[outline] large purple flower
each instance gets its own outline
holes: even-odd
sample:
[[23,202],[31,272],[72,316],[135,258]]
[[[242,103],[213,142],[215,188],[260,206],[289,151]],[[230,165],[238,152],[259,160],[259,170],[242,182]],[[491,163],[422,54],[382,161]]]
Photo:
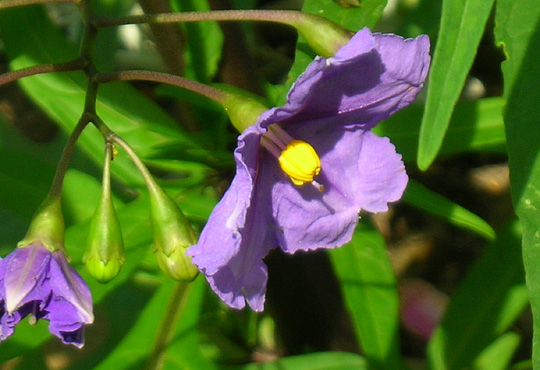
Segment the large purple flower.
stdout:
[[92,299],[88,286],[77,272],[70,266],[61,250],[52,252],[40,244],[33,244],[22,248],[18,248],[0,262],[0,342],[6,339],[13,334],[15,325],[26,316],[30,315],[30,320],[44,319],[50,321],[48,330],[67,344],[72,344],[78,347],[82,347],[84,343],[84,325],[88,324],[93,322]]
[[[232,308],[244,308],[246,300],[253,310],[263,310],[268,270],[262,259],[276,245],[287,253],[340,246],[350,241],[361,210],[374,213],[388,210],[388,204],[401,198],[408,180],[401,158],[387,138],[380,138],[370,131],[376,124],[412,102],[421,89],[429,68],[429,41],[426,35],[411,40],[388,34],[373,34],[366,28],[359,32],[330,59],[317,57],[291,88],[286,105],[264,112],[256,123],[241,134],[235,151],[236,175],[230,187],[211,215],[196,245],[187,251],[220,298]],[[281,161],[284,153],[295,143],[304,148],[291,154],[293,176]],[[303,167],[307,168],[307,176],[303,175]],[[298,176],[293,175],[300,168]]]

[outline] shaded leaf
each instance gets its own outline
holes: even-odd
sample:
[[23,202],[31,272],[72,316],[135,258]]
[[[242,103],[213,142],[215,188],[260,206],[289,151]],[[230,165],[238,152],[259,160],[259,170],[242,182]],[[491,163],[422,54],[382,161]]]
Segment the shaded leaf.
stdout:
[[513,222],[497,235],[497,240],[489,246],[486,253],[475,265],[459,287],[456,293],[452,295],[450,303],[442,322],[435,331],[428,347],[428,356],[432,369],[461,369],[466,368],[501,334],[508,328],[522,311],[528,302],[528,297],[525,283],[520,244],[521,230],[519,222]]
[[359,342],[370,366],[383,369],[400,369],[402,365],[399,346],[399,304],[395,276],[386,249],[386,244],[380,234],[363,224],[359,224],[350,243],[340,248],[332,250],[330,254],[336,274],[341,285],[346,305],[351,315]]

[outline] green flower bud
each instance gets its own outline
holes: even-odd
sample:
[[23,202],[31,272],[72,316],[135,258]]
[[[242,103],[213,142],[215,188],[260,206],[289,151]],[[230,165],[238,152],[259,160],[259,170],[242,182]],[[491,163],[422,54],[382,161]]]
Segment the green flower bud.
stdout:
[[103,283],[107,283],[113,279],[117,276],[120,270],[123,263],[123,259],[112,259],[106,263],[102,260],[100,260],[96,257],[92,257],[90,258],[85,258],[85,264],[88,271],[98,282]]
[[151,217],[153,226],[154,242],[154,248],[159,266],[167,275],[177,280],[190,281],[194,279],[198,273],[198,269],[191,262],[191,257],[185,254],[187,248],[196,243],[197,239],[194,231],[186,218],[180,209],[172,199],[156,184],[149,184],[149,189],[151,204]]
[[23,240],[18,243],[18,247],[22,247],[37,243],[42,245],[52,252],[59,250],[64,250],[64,234],[65,230],[60,197],[52,197],[48,196],[37,210],[32,220],[26,235]]
[[123,242],[120,224],[115,212],[110,193],[106,196],[103,194],[98,207],[91,221],[88,235],[86,251],[83,260],[90,274],[97,280],[102,283],[106,283],[113,279],[119,272],[124,259],[124,251]]
[[114,208],[110,188],[110,162],[112,154],[112,146],[109,142],[106,146],[106,157],[104,165],[102,192],[99,204],[92,218],[90,225],[87,242],[87,246],[83,260],[90,274],[97,280],[102,283],[106,283],[113,279],[119,273],[121,266],[125,259],[124,254],[123,240],[119,221]]

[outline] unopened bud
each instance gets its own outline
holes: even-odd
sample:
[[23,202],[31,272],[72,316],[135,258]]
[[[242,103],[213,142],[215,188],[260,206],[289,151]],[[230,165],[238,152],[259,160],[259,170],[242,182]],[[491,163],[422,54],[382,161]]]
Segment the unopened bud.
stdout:
[[186,252],[187,248],[196,243],[196,235],[185,216],[176,204],[157,184],[153,183],[149,188],[151,203],[151,217],[153,226],[154,242],[154,251],[156,255],[159,266],[167,275],[177,280],[190,281],[194,279],[198,273],[196,266],[191,263],[191,256],[186,256]]
[[92,218],[90,225],[87,242],[87,246],[83,260],[90,274],[97,280],[102,283],[106,283],[113,279],[119,273],[121,266],[124,261],[124,251],[123,242],[120,224],[114,208],[110,188],[110,163],[112,152],[112,145],[108,142],[106,150],[106,155],[102,188],[102,192],[99,204]]

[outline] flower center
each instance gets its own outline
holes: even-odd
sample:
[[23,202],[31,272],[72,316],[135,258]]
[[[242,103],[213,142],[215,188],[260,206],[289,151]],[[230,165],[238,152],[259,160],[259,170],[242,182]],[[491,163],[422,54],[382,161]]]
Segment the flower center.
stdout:
[[321,168],[320,158],[312,146],[308,143],[304,141],[294,139],[277,125],[272,125],[262,138],[261,144],[277,158],[283,172],[289,176],[294,185],[300,186],[314,181],[314,177],[320,174]]

